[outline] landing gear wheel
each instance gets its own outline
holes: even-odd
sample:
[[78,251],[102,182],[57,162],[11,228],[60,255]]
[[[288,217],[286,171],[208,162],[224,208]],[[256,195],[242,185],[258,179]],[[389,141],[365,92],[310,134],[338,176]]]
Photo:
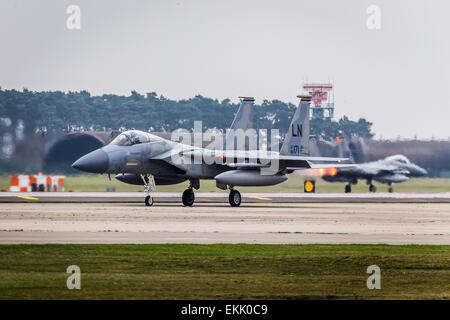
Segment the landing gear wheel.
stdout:
[[153,204],[153,197],[149,195],[147,197],[146,195],[145,201],[145,205],[148,206],[152,206]]
[[231,190],[229,196],[229,202],[232,207],[236,207],[240,206],[241,202],[241,195],[239,191],[235,190]]
[[182,199],[183,205],[186,206],[191,207],[193,204],[195,200],[195,195],[192,189],[187,189],[183,192]]
[[156,190],[156,185],[154,179],[154,177],[150,174],[141,174],[140,176],[142,180],[144,185],[144,189],[147,194],[146,198],[145,199],[145,205],[148,206],[152,206],[153,204],[153,197],[149,193]]
[[352,189],[351,191],[351,185],[349,184],[348,183],[345,187],[345,193],[351,193]]
[[375,193],[376,192],[376,188],[372,183],[369,187],[369,191],[372,193]]
[[388,191],[389,193],[393,193],[394,192],[393,187],[389,187]]

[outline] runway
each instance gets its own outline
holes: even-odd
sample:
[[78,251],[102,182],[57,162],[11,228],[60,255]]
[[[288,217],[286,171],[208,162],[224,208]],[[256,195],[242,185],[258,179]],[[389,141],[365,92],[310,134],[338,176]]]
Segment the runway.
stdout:
[[21,243],[198,243],[202,244],[215,243],[323,243],[327,244],[348,243],[373,244],[377,243],[394,244],[450,244],[450,203],[363,203],[359,202],[337,203],[272,203],[268,200],[261,200],[257,203],[244,203],[238,208],[233,208],[225,203],[198,203],[193,207],[184,207],[177,203],[157,203],[151,207],[146,207],[141,203],[46,203],[35,200],[31,203],[0,203],[0,244]]
[[[242,198],[243,202],[259,202],[263,203],[272,202],[294,203],[341,202],[345,203],[350,202],[423,202],[450,203],[450,192],[445,193],[351,193],[351,194],[339,193],[242,193]],[[5,202],[34,202],[38,201],[43,202],[131,202],[142,203],[145,196],[144,192],[28,192],[24,193],[16,192],[0,192],[0,203]],[[196,202],[224,203],[228,202],[228,192],[195,192]],[[180,203],[182,194],[177,192],[156,192],[152,194],[156,202],[173,202]]]

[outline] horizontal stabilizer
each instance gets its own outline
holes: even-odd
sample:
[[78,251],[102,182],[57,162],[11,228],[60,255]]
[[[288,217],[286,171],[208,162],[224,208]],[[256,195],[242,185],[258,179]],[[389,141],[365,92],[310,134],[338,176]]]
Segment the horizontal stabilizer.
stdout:
[[335,168],[339,168],[354,167],[357,165],[353,164],[311,164],[310,162],[310,167],[313,169],[322,169]]

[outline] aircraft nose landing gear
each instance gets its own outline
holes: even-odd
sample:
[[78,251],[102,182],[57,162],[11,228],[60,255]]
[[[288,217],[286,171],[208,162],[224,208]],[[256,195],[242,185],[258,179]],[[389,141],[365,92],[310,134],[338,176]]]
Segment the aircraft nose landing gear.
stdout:
[[147,174],[141,174],[140,176],[144,183],[144,189],[147,194],[144,201],[146,206],[152,206],[154,202],[153,199],[153,198],[150,193],[151,192],[156,190],[156,187],[153,175]]
[[153,204],[153,197],[151,195],[147,195],[149,196],[146,196],[145,201],[145,205],[148,206],[152,206]]
[[240,206],[241,202],[241,195],[239,191],[232,189],[230,191],[229,198],[229,202],[232,207],[236,207]]

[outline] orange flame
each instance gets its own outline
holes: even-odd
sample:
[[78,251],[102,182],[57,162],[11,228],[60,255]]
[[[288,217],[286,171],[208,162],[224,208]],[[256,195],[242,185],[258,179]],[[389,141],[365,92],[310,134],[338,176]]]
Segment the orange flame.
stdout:
[[337,168],[320,168],[322,169],[318,169],[318,175],[322,177],[325,176],[336,176],[337,172]]

